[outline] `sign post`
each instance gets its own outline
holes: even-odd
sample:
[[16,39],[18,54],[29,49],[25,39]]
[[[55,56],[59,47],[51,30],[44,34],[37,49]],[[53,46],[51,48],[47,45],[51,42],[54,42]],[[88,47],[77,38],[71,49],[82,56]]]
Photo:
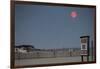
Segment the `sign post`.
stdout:
[[84,56],[88,57],[87,58],[87,61],[89,61],[89,36],[82,36],[80,37],[81,43],[81,58],[83,63],[84,61]]

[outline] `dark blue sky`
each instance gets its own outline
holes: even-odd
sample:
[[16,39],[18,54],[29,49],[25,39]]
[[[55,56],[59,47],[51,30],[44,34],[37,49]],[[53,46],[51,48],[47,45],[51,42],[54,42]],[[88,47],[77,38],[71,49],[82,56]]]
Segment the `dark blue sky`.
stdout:
[[[80,36],[89,35],[91,41],[93,38],[93,27],[94,19],[93,17],[94,13],[94,9],[92,8],[83,8],[71,7],[67,7],[51,6],[35,5],[18,5],[18,4],[14,7],[16,7],[15,12],[15,44],[18,45],[26,44],[33,45],[37,48],[46,48],[44,49],[51,48],[67,48],[71,47],[71,48],[75,47],[79,47],[80,49]],[[77,16],[76,18],[72,18],[70,15],[72,11],[76,11],[77,12]]]

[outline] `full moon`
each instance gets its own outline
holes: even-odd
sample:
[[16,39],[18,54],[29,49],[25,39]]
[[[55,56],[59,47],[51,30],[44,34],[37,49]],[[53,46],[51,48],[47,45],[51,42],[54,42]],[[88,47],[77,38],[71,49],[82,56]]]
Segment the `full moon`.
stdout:
[[72,11],[70,15],[71,15],[72,18],[76,18],[77,16],[77,12],[76,11]]

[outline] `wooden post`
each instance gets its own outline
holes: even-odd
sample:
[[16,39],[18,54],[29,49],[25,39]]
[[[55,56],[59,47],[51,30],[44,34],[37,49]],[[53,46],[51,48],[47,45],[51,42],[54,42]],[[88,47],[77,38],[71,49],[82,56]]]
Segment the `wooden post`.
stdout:
[[91,42],[91,50],[92,62],[93,60],[94,53],[93,48],[93,39]]
[[81,55],[81,59],[83,63],[84,62],[83,55]]

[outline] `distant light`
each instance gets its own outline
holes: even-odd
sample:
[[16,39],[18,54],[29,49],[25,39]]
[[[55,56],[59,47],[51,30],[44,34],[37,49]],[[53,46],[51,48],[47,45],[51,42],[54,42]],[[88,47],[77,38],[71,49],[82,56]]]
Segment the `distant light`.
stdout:
[[77,16],[77,12],[76,11],[72,11],[71,13],[71,17],[74,18],[78,17]]

